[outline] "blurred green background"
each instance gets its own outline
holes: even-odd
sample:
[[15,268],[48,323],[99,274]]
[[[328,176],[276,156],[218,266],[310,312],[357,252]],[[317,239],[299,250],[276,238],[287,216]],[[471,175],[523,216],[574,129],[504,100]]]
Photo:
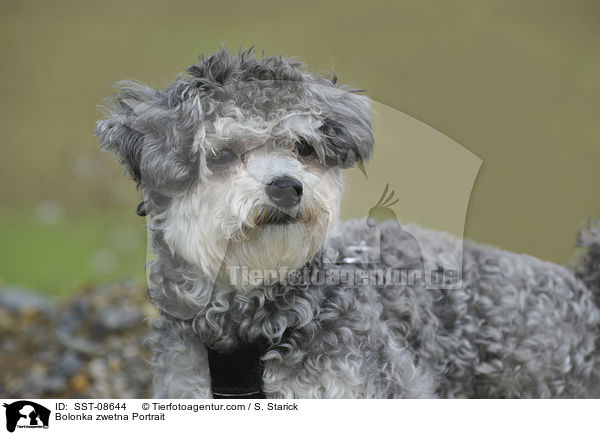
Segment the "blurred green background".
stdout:
[[562,263],[572,258],[576,229],[585,217],[599,215],[600,26],[600,2],[596,1],[304,1],[300,2],[234,1],[21,1],[2,0],[0,22],[0,283],[27,287],[60,296],[82,286],[125,278],[144,279],[145,245],[144,221],[133,213],[140,195],[108,154],[99,152],[92,131],[100,113],[96,106],[111,93],[109,84],[124,78],[134,78],[162,88],[202,53],[211,53],[226,43],[230,50],[255,45],[259,51],[302,57],[312,71],[337,71],[341,81],[367,90],[370,97],[425,122],[484,159],[470,202],[465,232],[468,238]]

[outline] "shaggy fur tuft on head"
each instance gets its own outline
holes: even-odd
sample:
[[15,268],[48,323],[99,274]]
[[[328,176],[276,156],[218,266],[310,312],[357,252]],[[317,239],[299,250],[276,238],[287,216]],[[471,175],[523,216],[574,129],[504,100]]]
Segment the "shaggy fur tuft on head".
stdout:
[[[98,122],[95,133],[99,138],[103,149],[118,154],[132,177],[138,184],[144,181],[144,188],[172,193],[183,191],[201,176],[205,147],[219,145],[202,143],[199,134],[217,134],[212,122],[225,116],[232,121],[242,121],[254,116],[268,122],[272,128],[277,126],[278,116],[308,118],[315,123],[311,138],[320,158],[328,163],[347,165],[368,159],[372,153],[373,139],[370,110],[367,98],[359,95],[355,89],[337,86],[332,81],[306,73],[301,62],[276,56],[257,59],[252,49],[231,56],[224,48],[209,57],[201,57],[199,63],[188,68],[189,78],[181,78],[160,91],[137,82],[123,81],[117,83],[114,98],[105,106],[109,117]],[[289,119],[291,124],[299,119]]]

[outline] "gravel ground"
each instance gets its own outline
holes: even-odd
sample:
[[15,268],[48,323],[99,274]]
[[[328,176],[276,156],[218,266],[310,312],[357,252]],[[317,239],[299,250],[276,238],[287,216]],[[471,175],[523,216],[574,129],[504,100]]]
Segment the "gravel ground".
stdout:
[[0,288],[0,397],[9,398],[144,398],[151,397],[152,372],[149,362],[151,353],[144,343],[150,329],[148,320],[157,316],[155,308],[148,302],[146,293],[143,288],[126,283],[83,290],[62,303],[55,303],[37,294],[13,288]]

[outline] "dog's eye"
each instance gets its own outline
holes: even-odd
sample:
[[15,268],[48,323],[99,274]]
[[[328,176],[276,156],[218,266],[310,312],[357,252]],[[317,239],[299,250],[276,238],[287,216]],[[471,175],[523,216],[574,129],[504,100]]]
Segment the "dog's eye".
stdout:
[[305,139],[301,139],[300,141],[296,142],[296,148],[299,156],[304,157],[306,157],[312,154],[314,150],[306,141]]
[[211,164],[219,165],[220,166],[229,164],[236,160],[238,156],[235,152],[228,148],[223,148],[225,149],[220,150],[215,154],[210,156],[208,159]]

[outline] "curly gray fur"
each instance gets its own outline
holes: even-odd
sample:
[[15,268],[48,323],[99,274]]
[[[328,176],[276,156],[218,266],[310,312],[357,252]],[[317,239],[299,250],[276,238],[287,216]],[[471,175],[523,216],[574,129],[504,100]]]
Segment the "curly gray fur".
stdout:
[[[166,219],[173,202],[214,175],[206,159],[220,119],[240,115],[280,120],[288,113],[308,113],[321,123],[309,138],[322,165],[344,168],[370,158],[373,139],[368,101],[352,90],[307,73],[300,62],[280,57],[256,58],[250,50],[232,57],[223,49],[188,69],[189,77],[179,79],[160,92],[138,83],[120,82],[107,119],[99,121],[96,132],[104,149],[116,153],[137,185],[142,185],[156,259],[150,265],[149,296],[163,313],[150,342],[155,351],[155,393],[157,397],[211,397],[206,347],[226,352],[238,343],[265,339],[270,346],[264,357],[264,389],[268,397],[344,397],[367,398],[435,397],[598,397],[598,345],[600,273],[600,226],[592,226],[581,233],[580,244],[586,251],[578,271],[523,256],[468,242],[462,248],[463,287],[457,291],[429,290],[422,285],[374,285],[283,284],[263,285],[243,294],[232,288],[214,288],[201,271],[168,245],[165,239]],[[409,233],[398,230],[397,222],[381,222],[381,264],[344,262],[351,244],[365,239],[363,220],[342,222],[339,229],[324,241],[321,251],[305,265],[308,269],[331,270],[337,269],[412,268],[426,256],[430,264],[442,266],[449,257],[458,257],[463,242],[446,234],[408,226]],[[405,239],[419,234],[420,249]],[[271,132],[274,142],[286,140],[281,132]]]

